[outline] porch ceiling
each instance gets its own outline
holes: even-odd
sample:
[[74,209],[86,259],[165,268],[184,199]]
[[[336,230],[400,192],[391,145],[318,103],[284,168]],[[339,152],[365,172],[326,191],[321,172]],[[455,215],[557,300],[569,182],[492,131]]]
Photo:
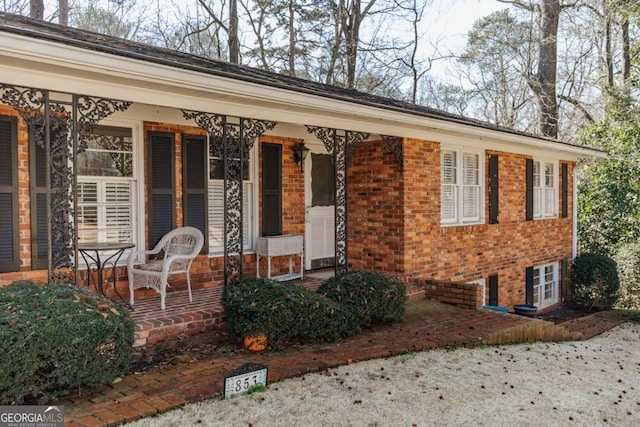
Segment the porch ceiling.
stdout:
[[[512,152],[530,153],[534,150],[556,153],[566,159],[589,157],[605,157],[604,153],[596,150],[524,134],[427,108],[314,83],[232,65],[162,50],[167,55],[175,55],[172,61],[158,56],[157,47],[150,48],[156,56],[140,52],[141,45],[119,40],[120,44],[130,44],[131,50],[125,50],[120,46],[96,45],[92,48],[87,41],[81,48],[76,38],[66,43],[61,39],[52,41],[53,35],[21,32],[0,23],[0,72],[2,83],[130,101],[155,106],[194,110],[294,124],[325,127],[413,138],[453,142],[462,141]],[[45,24],[50,32],[54,32],[57,26]],[[105,44],[113,40],[99,35]],[[99,37],[80,31],[81,35]],[[175,62],[184,56],[185,63]],[[215,68],[234,68],[229,71]]]

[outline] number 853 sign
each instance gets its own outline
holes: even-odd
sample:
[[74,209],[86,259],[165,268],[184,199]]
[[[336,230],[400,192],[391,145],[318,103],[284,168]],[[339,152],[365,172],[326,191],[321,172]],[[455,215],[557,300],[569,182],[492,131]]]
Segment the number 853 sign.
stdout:
[[236,395],[245,393],[255,386],[261,385],[266,387],[267,379],[267,368],[265,365],[248,362],[236,369],[225,375],[224,397],[227,398]]

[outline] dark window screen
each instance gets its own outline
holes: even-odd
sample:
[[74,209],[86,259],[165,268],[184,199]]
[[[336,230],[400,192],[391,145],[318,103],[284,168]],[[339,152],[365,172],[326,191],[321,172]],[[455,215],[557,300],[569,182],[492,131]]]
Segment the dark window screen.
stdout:
[[312,206],[331,206],[335,204],[335,189],[334,168],[331,160],[331,156],[327,154],[321,154],[311,153],[312,159],[311,181],[312,193]]

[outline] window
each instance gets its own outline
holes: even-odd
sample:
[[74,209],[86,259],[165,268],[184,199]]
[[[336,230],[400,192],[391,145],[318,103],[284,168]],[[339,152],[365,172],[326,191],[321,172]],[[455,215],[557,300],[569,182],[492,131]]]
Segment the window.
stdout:
[[441,218],[442,224],[459,224],[478,223],[482,222],[483,202],[482,194],[483,172],[482,153],[458,149],[443,149],[441,153]]
[[537,266],[533,268],[533,304],[539,309],[558,303],[558,263],[552,263],[541,266]]
[[[209,246],[211,252],[222,252],[224,243],[224,169],[222,159],[212,156],[210,149],[209,168],[209,182],[208,191],[209,209],[208,213],[209,221]],[[252,220],[253,198],[254,185],[253,181],[252,160],[251,154],[248,154],[247,158],[244,163],[242,172],[243,178],[243,216],[242,220],[243,226],[243,244],[244,248],[250,248],[254,240],[254,229]],[[233,162],[233,159],[229,159],[228,162]]]
[[557,164],[553,162],[538,160],[533,160],[533,218],[544,218],[557,217],[558,213],[557,180],[558,182],[557,168]]
[[133,169],[134,152],[131,128],[104,126],[95,126],[88,140],[87,150],[77,156],[77,169],[78,181],[77,188],[78,210],[77,214],[79,242],[135,242],[136,238],[134,214],[136,182]]

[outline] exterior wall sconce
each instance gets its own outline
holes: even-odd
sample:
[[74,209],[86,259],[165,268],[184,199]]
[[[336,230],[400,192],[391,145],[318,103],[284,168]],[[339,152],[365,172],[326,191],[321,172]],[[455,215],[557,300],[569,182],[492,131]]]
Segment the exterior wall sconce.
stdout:
[[293,146],[293,162],[300,165],[300,171],[303,172],[303,165],[306,158],[310,150],[305,146],[303,142],[300,142]]

